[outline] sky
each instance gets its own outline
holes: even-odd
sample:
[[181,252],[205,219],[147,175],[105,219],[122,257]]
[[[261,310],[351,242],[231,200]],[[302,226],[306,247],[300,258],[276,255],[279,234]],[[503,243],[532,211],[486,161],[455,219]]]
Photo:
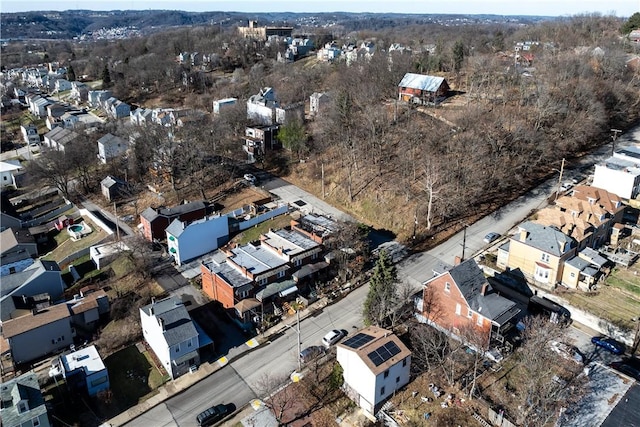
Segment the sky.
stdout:
[[622,17],[627,17],[640,10],[640,0],[443,0],[392,0],[300,0],[296,1],[286,0],[261,1],[255,0],[239,0],[235,1],[219,0],[59,0],[52,1],[32,0],[0,0],[0,11],[4,13],[45,10],[68,10],[79,9],[102,10],[137,10],[160,9],[179,10],[199,12],[209,11],[266,12],[304,12],[308,13],[344,11],[349,12],[401,13],[477,14],[561,16],[569,16],[588,13],[597,13]]

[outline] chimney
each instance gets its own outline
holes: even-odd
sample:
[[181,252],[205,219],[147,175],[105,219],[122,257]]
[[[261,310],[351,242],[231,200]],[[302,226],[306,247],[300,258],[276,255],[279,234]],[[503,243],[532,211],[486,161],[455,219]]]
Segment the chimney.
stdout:
[[482,286],[481,291],[481,295],[485,296],[488,289],[489,283],[485,281]]
[[567,245],[567,240],[560,242],[559,243],[560,252],[563,253],[565,252],[565,249]]
[[525,242],[528,235],[528,232],[523,228],[521,228],[520,231],[520,241],[524,242],[524,240]]
[[158,322],[163,332],[166,331],[165,324],[164,325],[164,320],[160,317],[158,317]]

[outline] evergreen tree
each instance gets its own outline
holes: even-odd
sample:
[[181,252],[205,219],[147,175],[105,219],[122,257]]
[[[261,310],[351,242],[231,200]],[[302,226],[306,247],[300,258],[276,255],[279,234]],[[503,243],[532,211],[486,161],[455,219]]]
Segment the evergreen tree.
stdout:
[[636,12],[622,25],[621,29],[621,33],[625,35],[629,34],[632,30],[639,29],[640,27],[640,12]]
[[107,65],[105,65],[102,74],[102,88],[105,89],[111,86],[111,79],[109,70]]
[[397,271],[386,251],[380,251],[379,257],[374,268],[373,274],[370,280],[370,289],[364,303],[363,314],[363,318],[365,325],[375,325],[382,326],[390,311],[395,305],[397,297],[396,293],[397,275]]
[[296,153],[299,160],[306,149],[306,136],[304,126],[297,119],[287,124],[280,127],[277,137],[278,139],[286,149]]
[[71,82],[76,81],[76,75],[72,65],[69,65],[68,69],[67,70],[67,80]]
[[463,42],[459,40],[455,42],[453,49],[453,55],[454,67],[455,71],[459,71],[461,69],[463,60],[464,58],[464,47]]

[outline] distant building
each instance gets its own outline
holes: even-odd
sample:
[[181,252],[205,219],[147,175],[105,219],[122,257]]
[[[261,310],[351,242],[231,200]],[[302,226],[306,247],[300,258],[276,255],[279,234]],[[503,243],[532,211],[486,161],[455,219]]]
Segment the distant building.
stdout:
[[406,73],[398,85],[399,90],[398,95],[399,100],[421,104],[432,103],[438,103],[447,96],[449,90],[449,86],[446,80],[442,77],[433,76],[410,73]]
[[222,99],[213,101],[213,113],[217,115],[222,113],[224,110],[237,104],[237,98],[226,98]]
[[291,37],[292,35],[293,27],[278,27],[274,26],[268,27],[257,27],[257,21],[249,20],[248,22],[248,26],[244,27],[238,27],[238,31],[242,37],[247,38],[251,38],[266,41],[268,37],[272,36],[287,37]]

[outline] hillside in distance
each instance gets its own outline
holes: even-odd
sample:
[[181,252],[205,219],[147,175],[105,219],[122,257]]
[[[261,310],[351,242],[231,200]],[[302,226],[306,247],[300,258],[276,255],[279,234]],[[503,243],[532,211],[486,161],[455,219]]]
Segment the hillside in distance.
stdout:
[[328,28],[337,26],[349,31],[368,29],[381,29],[397,26],[419,24],[438,24],[451,26],[499,23],[514,25],[524,25],[555,18],[547,17],[485,15],[447,15],[389,14],[335,12],[321,13],[253,13],[216,11],[208,12],[191,12],[167,10],[123,11],[118,10],[112,11],[69,10],[65,11],[39,11],[0,14],[0,21],[3,39],[71,39],[85,35],[90,35],[96,30],[118,28],[132,28],[144,34],[171,27],[207,25],[218,25],[224,28],[228,28],[245,25],[249,19],[258,21],[260,25],[288,25],[297,28]]

